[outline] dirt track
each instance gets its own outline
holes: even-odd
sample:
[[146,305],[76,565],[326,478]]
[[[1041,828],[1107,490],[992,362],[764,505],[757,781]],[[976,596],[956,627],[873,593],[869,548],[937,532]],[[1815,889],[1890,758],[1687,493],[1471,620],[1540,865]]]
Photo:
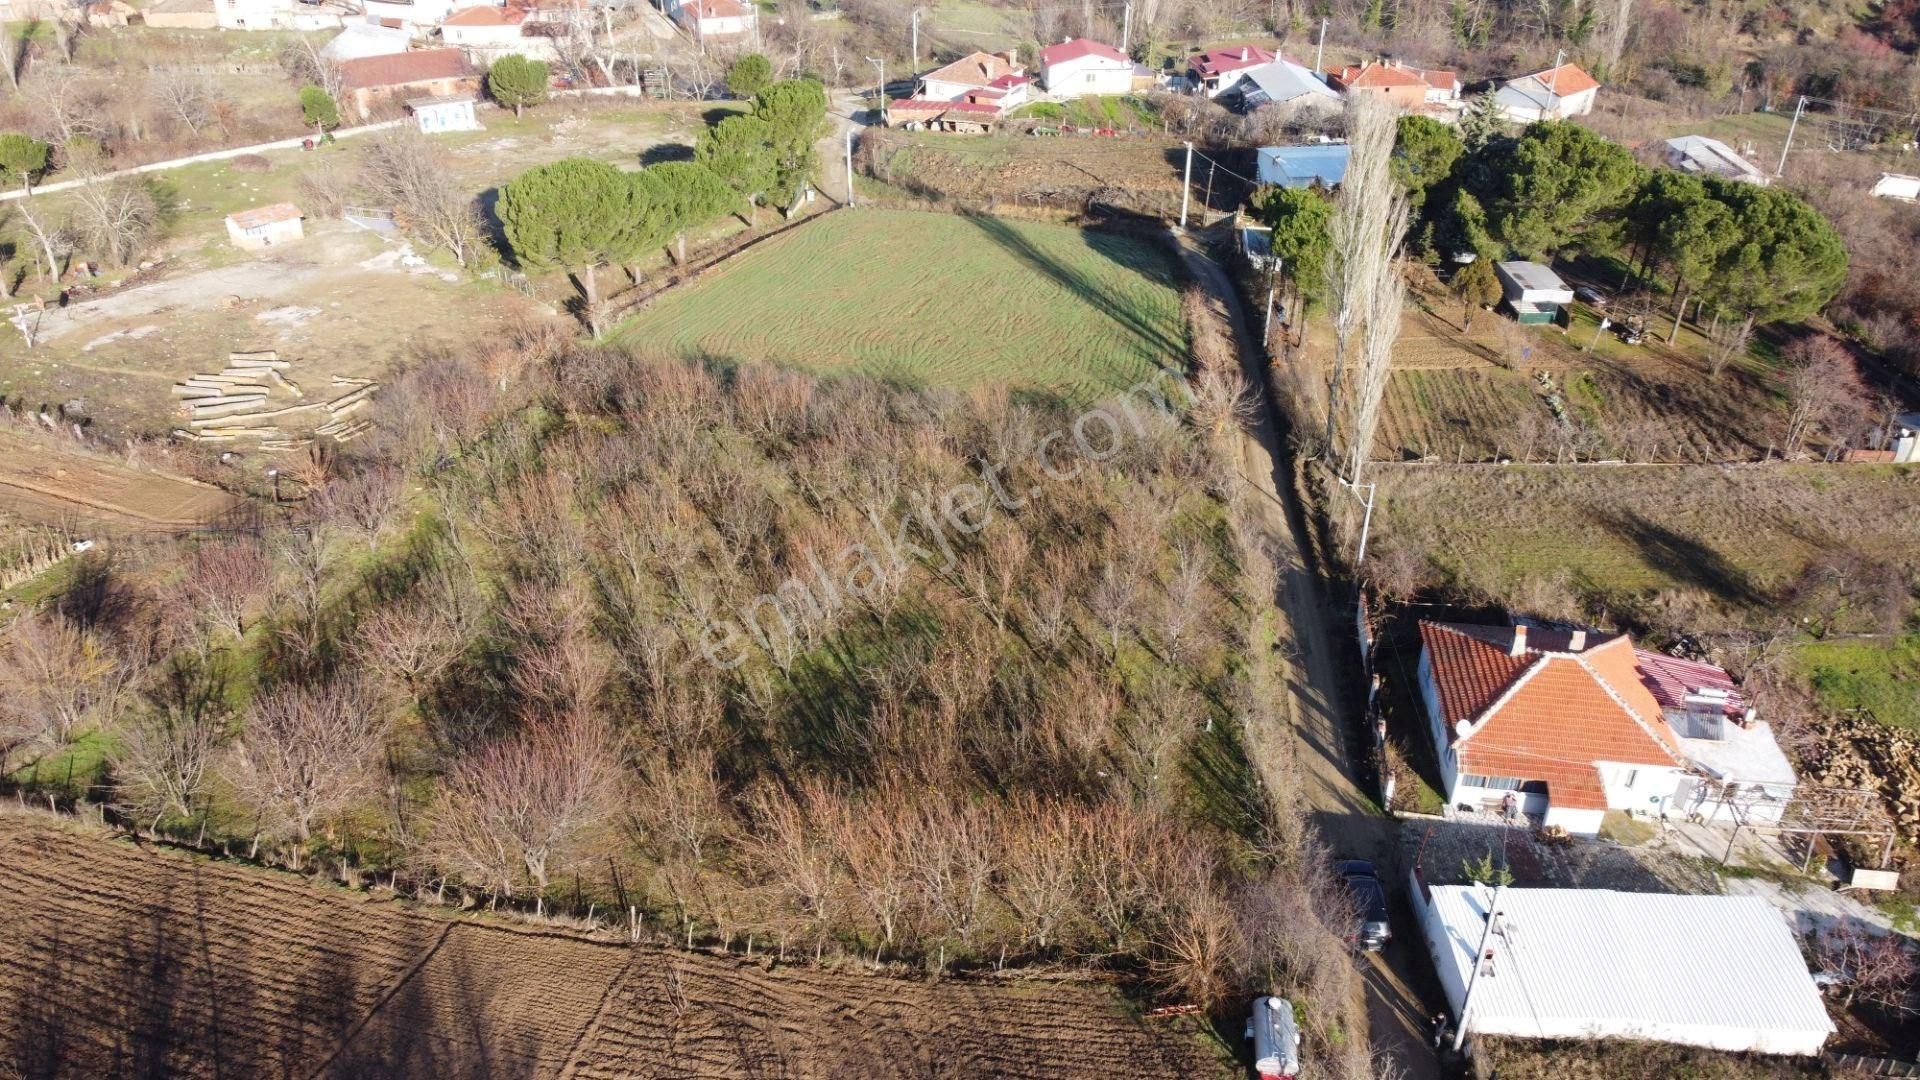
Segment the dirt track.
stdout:
[[236,497],[215,487],[181,477],[130,468],[76,452],[67,452],[0,432],[0,507],[31,520],[57,524],[76,517],[123,529],[152,532],[172,532],[206,524],[234,507]]
[[611,943],[470,921],[307,884],[297,879],[132,845],[45,815],[0,810],[0,1075],[90,1077],[112,1075],[402,1077],[1012,1077],[1016,1078],[1220,1076],[1226,1070],[1186,1021],[1138,1021],[1103,987],[1074,983],[922,982]]

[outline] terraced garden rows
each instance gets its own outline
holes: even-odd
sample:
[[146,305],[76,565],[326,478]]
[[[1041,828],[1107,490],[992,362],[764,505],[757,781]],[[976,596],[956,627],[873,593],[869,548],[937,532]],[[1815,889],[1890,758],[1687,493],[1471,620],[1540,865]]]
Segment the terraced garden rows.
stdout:
[[1188,1020],[1142,1021],[1104,987],[1078,982],[926,982],[690,953],[470,921],[166,850],[145,850],[68,821],[0,809],[0,1076],[93,1077],[114,1075],[491,1078],[496,1077],[1008,1077],[1019,1078],[1223,1076],[1232,1070]]

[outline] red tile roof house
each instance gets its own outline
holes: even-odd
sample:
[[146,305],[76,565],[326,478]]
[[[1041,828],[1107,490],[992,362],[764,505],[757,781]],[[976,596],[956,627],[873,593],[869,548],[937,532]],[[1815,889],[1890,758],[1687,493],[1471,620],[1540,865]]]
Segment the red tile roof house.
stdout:
[[991,130],[1005,111],[1027,102],[1031,81],[1011,51],[1004,53],[975,52],[923,76],[912,98],[888,102],[887,124],[917,130],[936,130],[974,133]]
[[366,120],[377,101],[389,98],[422,98],[478,91],[478,81],[463,52],[457,48],[440,48],[348,60],[339,64],[343,93],[359,117]]
[[1193,87],[1211,99],[1234,84],[1238,73],[1274,61],[1278,53],[1251,44],[1218,49],[1193,55],[1188,58],[1188,78]]
[[1425,104],[1429,85],[1421,75],[1392,63],[1370,62],[1361,66],[1346,66],[1328,73],[1328,83],[1343,94],[1371,94],[1390,102],[1401,109],[1414,110]]
[[1732,681],[1719,669],[1636,650],[1628,635],[1522,626],[1502,627],[1421,621],[1418,677],[1449,806],[1499,812],[1511,794],[1521,811],[1579,835],[1597,834],[1605,811],[1621,810],[1650,815],[1714,813],[1703,777],[1769,786],[1770,800],[1783,803],[1795,778],[1765,725],[1758,725],[1731,694]]
[[1135,64],[1126,54],[1113,46],[1086,38],[1068,38],[1060,43],[1041,50],[1039,57],[1042,79],[1048,93],[1057,97],[1076,97],[1090,95],[1125,95],[1135,89]]

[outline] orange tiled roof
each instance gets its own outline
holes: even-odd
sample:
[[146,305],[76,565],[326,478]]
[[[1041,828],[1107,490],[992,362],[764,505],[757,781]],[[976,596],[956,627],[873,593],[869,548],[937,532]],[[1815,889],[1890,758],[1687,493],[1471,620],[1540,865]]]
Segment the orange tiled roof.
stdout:
[[1363,66],[1346,66],[1333,73],[1332,79],[1347,87],[1366,89],[1401,86],[1408,87],[1417,86],[1423,89],[1429,85],[1424,78],[1410,70],[1394,65],[1371,62]]
[[339,64],[343,88],[350,90],[403,86],[443,79],[464,77],[473,74],[463,52],[457,48],[438,48],[396,54],[350,59]]
[[1542,86],[1550,87],[1555,95],[1564,97],[1580,93],[1601,86],[1595,79],[1576,64],[1568,63],[1555,68],[1551,68],[1534,74],[1530,77],[1539,81]]
[[[1591,635],[1576,653],[1569,632],[1530,627],[1520,655],[1510,655],[1515,628],[1422,622],[1419,627],[1440,695],[1446,729],[1455,746],[1461,772],[1545,781],[1556,807],[1605,809],[1605,794],[1594,766],[1598,761],[1666,767],[1683,764],[1657,701],[1639,679],[1636,654],[1627,635]],[[1456,723],[1470,721],[1466,735],[1457,734]]]
[[1006,57],[984,52],[975,52],[922,77],[926,81],[937,81],[985,87],[1004,76],[1022,74],[1022,69],[1009,62]]
[[497,7],[490,5],[479,5],[458,10],[443,20],[442,26],[504,26],[521,24],[526,18],[526,11],[518,7]]

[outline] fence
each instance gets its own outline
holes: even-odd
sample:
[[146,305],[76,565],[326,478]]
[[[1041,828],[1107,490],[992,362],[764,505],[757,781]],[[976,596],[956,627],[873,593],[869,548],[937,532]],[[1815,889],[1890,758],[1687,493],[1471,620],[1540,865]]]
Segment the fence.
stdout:
[[1920,1063],[1910,1062],[1893,1059],[1874,1058],[1853,1054],[1829,1054],[1827,1058],[1828,1063],[1835,1068],[1872,1076],[1901,1077],[1920,1077]]

